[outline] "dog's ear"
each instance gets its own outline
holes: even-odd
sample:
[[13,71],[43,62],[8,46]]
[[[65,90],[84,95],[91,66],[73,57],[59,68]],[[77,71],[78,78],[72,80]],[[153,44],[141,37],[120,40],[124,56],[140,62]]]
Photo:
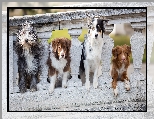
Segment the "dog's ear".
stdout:
[[102,28],[101,26],[102,30],[103,34],[105,32],[105,28],[107,23],[106,21],[102,20]]
[[128,57],[129,56],[131,55],[131,46],[126,45]]
[[58,51],[57,50],[57,46],[58,44],[57,39],[54,39],[52,42],[52,47],[54,52]]
[[70,51],[71,45],[71,40],[67,39],[66,44],[68,51]]
[[117,58],[118,53],[117,49],[118,51],[118,46],[112,49],[112,53],[115,58]]
[[108,20],[102,20],[102,24],[101,28],[102,32],[102,37],[103,39],[103,35],[105,32],[105,28],[108,22]]

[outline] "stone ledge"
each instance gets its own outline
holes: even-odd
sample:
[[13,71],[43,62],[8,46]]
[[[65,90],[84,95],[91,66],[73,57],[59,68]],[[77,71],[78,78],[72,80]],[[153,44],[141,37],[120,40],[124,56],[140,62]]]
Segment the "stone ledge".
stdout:
[[145,13],[146,11],[146,9],[95,9],[97,10],[92,10],[78,11],[74,11],[63,13],[50,13],[33,15],[29,15],[21,17],[22,16],[18,17],[10,17],[9,20],[9,26],[18,26],[25,22],[27,19],[27,21],[31,21],[33,23],[31,24],[43,23],[43,24],[47,23],[51,23],[51,24],[55,22],[61,21],[65,21],[66,19],[66,21],[75,20],[77,19],[82,20],[86,18],[87,18],[87,16],[91,17],[96,16],[107,16],[120,15],[124,14],[141,13]]

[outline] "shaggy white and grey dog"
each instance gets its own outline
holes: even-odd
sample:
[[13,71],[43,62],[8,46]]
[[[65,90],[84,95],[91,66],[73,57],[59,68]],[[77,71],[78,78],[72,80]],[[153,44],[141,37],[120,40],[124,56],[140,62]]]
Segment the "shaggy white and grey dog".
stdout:
[[19,78],[18,82],[19,88],[21,93],[23,93],[27,91],[27,89],[31,89],[29,90],[32,91],[32,92],[37,90],[37,84],[39,81],[39,77],[41,69],[40,65],[41,53],[41,46],[38,38],[36,33],[33,28],[33,27],[30,23],[26,21],[21,27],[21,31],[20,29],[17,34],[17,39],[14,43],[14,48],[17,54],[18,58],[17,65],[18,63],[18,74],[19,74],[18,78]]
[[88,91],[90,87],[90,73],[93,73],[93,87],[96,88],[98,87],[98,81],[99,73],[98,73],[101,68],[101,58],[103,43],[104,45],[103,35],[105,31],[105,24],[107,23],[106,20],[95,18],[94,18],[90,24],[89,26],[90,26],[88,33],[88,39],[82,43],[83,46],[81,58],[80,67],[80,77],[84,83],[83,79],[84,80],[82,75],[85,73],[85,86]]

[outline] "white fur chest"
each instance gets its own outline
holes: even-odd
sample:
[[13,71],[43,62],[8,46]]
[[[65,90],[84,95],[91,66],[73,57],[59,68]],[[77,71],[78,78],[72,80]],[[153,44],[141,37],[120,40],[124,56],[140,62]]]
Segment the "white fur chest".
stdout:
[[31,71],[35,70],[36,66],[35,67],[34,56],[31,54],[30,54],[28,49],[26,49],[25,48],[24,53],[26,59],[27,67],[26,69],[28,73],[33,72]]
[[90,72],[94,72],[96,68],[96,66],[100,66],[101,64],[101,58],[103,43],[103,39],[101,38],[96,39],[90,38],[89,38],[85,45],[86,59],[88,61],[89,69],[90,67]]
[[120,69],[116,69],[116,70],[118,73],[119,78],[120,78],[122,73],[125,71],[126,71],[125,66],[123,63],[122,66]]
[[[86,52],[87,56],[86,59],[93,60],[97,60],[95,59],[99,60],[97,59],[101,60],[102,49],[102,45],[103,43],[103,39],[99,39],[98,41],[98,38],[96,43],[96,41],[91,43],[92,42],[88,42],[86,45]],[[100,40],[101,40],[102,40],[101,42]]]
[[61,74],[63,74],[63,70],[66,65],[67,61],[68,60],[61,58],[63,59],[57,60],[53,55],[53,53],[50,57],[52,62],[52,66]]

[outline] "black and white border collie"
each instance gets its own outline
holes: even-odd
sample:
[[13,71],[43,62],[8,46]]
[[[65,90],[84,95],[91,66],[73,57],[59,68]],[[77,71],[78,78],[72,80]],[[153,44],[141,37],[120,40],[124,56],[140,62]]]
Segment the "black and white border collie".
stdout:
[[14,43],[14,48],[17,54],[18,58],[17,65],[18,63],[18,74],[19,74],[18,78],[19,78],[18,82],[19,88],[21,93],[23,93],[27,91],[27,89],[30,89],[31,92],[37,91],[37,83],[39,82],[39,78],[41,69],[40,65],[41,53],[41,46],[38,38],[36,33],[33,28],[33,27],[30,23],[26,21],[21,27],[21,31],[20,29],[17,34],[17,39]]
[[[87,40],[86,40],[82,43],[83,47],[82,52],[80,64],[80,77],[83,83],[85,79],[85,86],[88,91],[90,87],[90,74],[93,73],[93,87],[96,88],[98,87],[98,78],[100,74],[99,73],[101,69],[101,58],[103,43],[104,45],[103,35],[105,31],[105,25],[107,22],[107,20],[99,19],[100,18],[95,18],[91,21],[93,22],[90,22],[88,32],[88,36]],[[84,80],[84,76],[85,74],[85,78]]]

